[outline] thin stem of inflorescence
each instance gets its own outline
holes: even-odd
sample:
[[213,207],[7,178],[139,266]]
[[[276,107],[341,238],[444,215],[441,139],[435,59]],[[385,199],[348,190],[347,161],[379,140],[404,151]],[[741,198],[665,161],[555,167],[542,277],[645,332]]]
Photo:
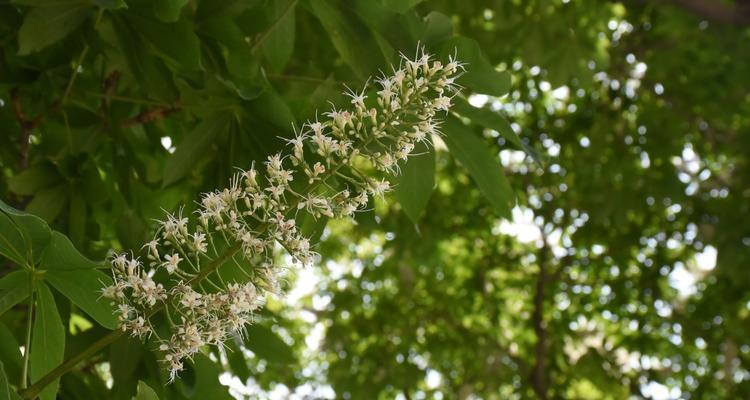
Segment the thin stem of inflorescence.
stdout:
[[[183,359],[192,357],[203,345],[220,345],[230,336],[241,332],[270,294],[280,294],[280,272],[285,269],[276,263],[278,249],[286,250],[295,264],[306,266],[313,263],[318,255],[312,251],[310,240],[297,227],[297,217],[303,212],[315,218],[351,217],[354,213],[366,209],[370,196],[380,196],[390,188],[387,180],[371,178],[371,169],[398,175],[399,163],[408,159],[418,142],[428,141],[438,128],[437,112],[448,110],[455,87],[453,80],[462,65],[451,59],[445,66],[421,51],[414,60],[405,58],[393,74],[376,80],[379,87],[372,101],[367,101],[367,87],[360,92],[348,91],[353,110],[330,110],[324,120],[305,123],[294,138],[287,141],[292,151],[271,155],[259,171],[254,166],[233,176],[228,188],[203,194],[193,223],[179,212],[161,221],[156,237],[144,246],[142,258],[121,253],[112,258],[113,285],[104,289],[103,294],[117,304],[120,329],[136,337],[147,339],[153,332],[151,318],[158,312],[166,312],[166,305],[180,320],[171,321],[171,336],[156,341],[172,379],[183,369]],[[216,272],[218,283],[209,278]],[[220,268],[229,275],[220,276]],[[230,273],[238,267],[240,274]]]

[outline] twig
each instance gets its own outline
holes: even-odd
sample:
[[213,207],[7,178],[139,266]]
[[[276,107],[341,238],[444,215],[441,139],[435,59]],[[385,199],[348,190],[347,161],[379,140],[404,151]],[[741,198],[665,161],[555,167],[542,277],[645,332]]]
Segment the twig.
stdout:
[[535,346],[535,362],[531,374],[531,379],[532,387],[539,399],[546,400],[548,397],[548,382],[546,374],[547,348],[547,328],[544,319],[544,306],[546,294],[546,285],[549,278],[547,267],[547,239],[542,226],[542,239],[543,243],[539,253],[539,274],[537,278],[535,292],[533,298],[533,308],[532,319],[533,327],[537,340]]
[[157,107],[152,109],[148,109],[141,112],[136,116],[125,120],[120,123],[120,127],[125,128],[135,125],[145,124],[164,118],[169,115],[179,110],[179,107]]

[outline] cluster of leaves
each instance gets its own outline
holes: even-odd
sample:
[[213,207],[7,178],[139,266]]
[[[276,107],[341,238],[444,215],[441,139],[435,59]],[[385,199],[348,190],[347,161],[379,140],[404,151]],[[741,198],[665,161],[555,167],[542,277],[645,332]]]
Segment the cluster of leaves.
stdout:
[[[437,8],[456,17],[458,29],[475,38],[488,53],[513,65],[514,81],[508,100],[476,97],[473,119],[479,123],[496,108],[512,114],[523,141],[548,159],[543,165],[506,149],[499,154],[520,196],[515,225],[498,220],[465,174],[443,153],[437,153],[437,192],[415,230],[398,205],[380,207],[376,221],[355,226],[333,226],[321,252],[335,259],[336,270],[322,275],[320,286],[308,300],[325,333],[314,359],[326,368],[325,379],[339,395],[356,399],[377,392],[381,398],[429,396],[453,398],[744,398],[750,393],[750,343],[746,335],[750,281],[746,272],[750,245],[750,201],[748,90],[750,79],[747,27],[733,26],[675,7],[599,2],[498,1],[462,3],[459,8],[447,1]],[[501,129],[487,125],[484,146],[492,148],[508,145]],[[719,254],[714,266],[699,265],[695,256],[709,254],[712,248]],[[509,45],[496,45],[498,36],[508,40]]]
[[[135,250],[152,235],[153,220],[180,206],[192,212],[197,192],[223,187],[236,167],[246,167],[278,150],[293,133],[292,126],[330,107],[328,101],[340,102],[342,84],[357,86],[399,59],[399,52],[413,52],[419,43],[443,59],[457,53],[471,69],[457,81],[472,92],[503,97],[510,87],[510,74],[489,61],[476,41],[456,34],[450,17],[416,1],[258,0],[158,0],[17,0],[0,4],[0,125],[5,133],[0,138],[0,198],[12,206],[3,205],[0,232],[3,271],[0,280],[0,331],[3,336],[3,361],[8,378],[2,388],[20,388],[33,383],[67,358],[80,353],[115,327],[110,308],[98,298],[97,289],[109,283],[100,263],[110,249]],[[296,355],[288,343],[303,341],[298,322],[279,315],[280,303],[261,313],[261,323],[250,328],[245,342],[231,343],[225,359],[215,348],[197,358],[183,379],[170,387],[148,348],[124,338],[62,375],[59,392],[63,398],[131,398],[139,386],[146,399],[149,385],[160,398],[228,398],[227,388],[218,383],[218,375],[227,370],[244,380],[251,376],[268,376],[267,383],[280,380],[293,387],[301,378],[294,374]],[[463,99],[456,98],[461,107],[445,128],[447,146],[465,166],[498,215],[508,216],[515,200],[498,161],[469,127],[478,124],[490,125],[519,147],[524,147],[507,122],[495,114],[476,115]],[[425,154],[405,170],[395,196],[414,222],[423,214],[434,183],[434,150],[423,149]],[[31,348],[30,379],[25,381],[19,344]],[[57,383],[41,392],[44,399],[55,398]],[[30,315],[34,316],[30,342],[26,341]]]

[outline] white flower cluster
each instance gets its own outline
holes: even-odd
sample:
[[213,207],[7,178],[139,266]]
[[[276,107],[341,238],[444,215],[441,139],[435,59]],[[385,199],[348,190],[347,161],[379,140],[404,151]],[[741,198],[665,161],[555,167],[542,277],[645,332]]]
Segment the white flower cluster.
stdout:
[[[330,110],[323,122],[309,122],[288,142],[291,152],[271,155],[260,170],[253,167],[234,176],[228,189],[203,194],[197,212],[197,222],[192,222],[180,212],[161,221],[156,237],[142,247],[144,260],[123,253],[112,258],[114,284],[103,290],[103,295],[117,303],[121,330],[143,339],[156,334],[151,319],[161,312],[170,326],[170,337],[157,339],[172,378],[183,369],[183,359],[189,358],[205,345],[220,345],[229,335],[240,333],[269,293],[279,294],[279,267],[274,265],[274,249],[281,245],[298,264],[310,265],[316,257],[308,238],[301,233],[296,221],[302,212],[314,217],[348,217],[368,206],[369,196],[379,196],[390,189],[388,181],[369,177],[364,171],[374,168],[392,174],[398,173],[398,162],[407,159],[417,143],[427,140],[438,131],[437,111],[447,111],[456,88],[454,80],[463,65],[452,59],[445,65],[421,51],[413,61],[405,57],[400,68],[376,81],[379,87],[374,101],[367,102],[366,88],[359,93],[348,90],[353,110]],[[239,270],[243,279],[225,280],[221,275],[224,264]]]

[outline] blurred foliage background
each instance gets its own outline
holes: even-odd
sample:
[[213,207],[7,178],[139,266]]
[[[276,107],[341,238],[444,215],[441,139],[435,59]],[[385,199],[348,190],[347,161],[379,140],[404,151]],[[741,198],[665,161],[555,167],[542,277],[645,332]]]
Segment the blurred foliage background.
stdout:
[[[750,397],[750,91],[750,5],[747,1],[445,0],[17,0],[0,4],[0,200],[41,218],[90,259],[103,260],[109,249],[136,249],[151,237],[154,218],[196,199],[199,192],[225,186],[230,173],[278,150],[296,126],[342,100],[342,85],[358,87],[421,44],[444,58],[455,51],[470,69],[459,81],[466,88],[435,147],[409,169],[393,194],[350,222],[332,221],[319,225],[321,264],[288,274],[287,297],[271,302],[243,341],[229,343],[230,351],[208,350],[176,384],[167,386],[153,354],[136,340],[120,340],[61,378],[59,399],[130,399],[142,380],[162,399],[279,398],[436,398],[717,399]],[[0,358],[12,388],[19,382],[27,313],[24,294],[12,290],[17,264],[3,260],[0,282]],[[66,355],[74,354],[105,333],[108,327],[53,280],[52,307],[64,329],[58,333]]]

